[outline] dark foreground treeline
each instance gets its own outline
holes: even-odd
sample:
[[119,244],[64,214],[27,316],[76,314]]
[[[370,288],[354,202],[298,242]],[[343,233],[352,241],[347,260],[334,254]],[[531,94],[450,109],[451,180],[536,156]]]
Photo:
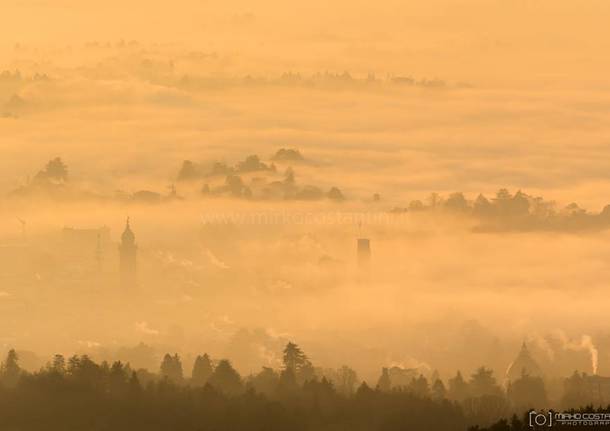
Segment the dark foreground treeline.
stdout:
[[397,391],[387,393],[362,385],[351,398],[338,394],[327,380],[311,380],[302,385],[285,383],[278,387],[274,397],[257,393],[252,386],[237,396],[221,392],[209,383],[202,387],[178,386],[166,378],[143,385],[138,380],[136,372],[127,377],[121,366],[115,364],[108,368],[81,360],[79,365],[64,372],[48,369],[32,374],[23,374],[14,387],[0,389],[0,427],[3,431],[20,430],[60,430],[64,431],[97,430],[119,431],[154,430],[223,430],[280,430],[284,431],[311,430],[464,430],[467,424],[461,409],[455,403],[421,398],[409,393]]
[[[39,372],[29,373],[20,369],[16,352],[10,351],[0,368],[0,431],[55,430],[69,431],[102,430],[115,431],[160,430],[193,431],[258,430],[262,431],[285,430],[321,431],[326,430],[431,430],[465,430],[478,425],[486,426],[512,414],[507,402],[511,399],[502,394],[489,370],[481,369],[466,382],[459,375],[450,381],[450,388],[446,392],[440,379],[430,386],[422,375],[403,386],[392,385],[391,375],[385,367],[375,389],[358,382],[354,371],[345,366],[332,379],[319,374],[297,345],[289,343],[283,353],[283,366],[281,372],[266,367],[258,374],[242,378],[228,360],[212,361],[206,354],[197,358],[190,378],[184,378],[179,355],[165,355],[158,373],[133,369],[120,361],[96,363],[87,356],[73,356],[67,360],[58,354]],[[521,422],[513,418],[511,429],[508,422],[499,422],[485,430],[520,430]],[[536,386],[530,382],[521,389],[529,397]],[[462,398],[456,397],[456,388],[461,388]]]
[[2,365],[0,393],[0,429],[4,431],[53,430],[78,431],[82,430],[135,431],[173,430],[177,431],[248,430],[398,430],[402,429],[465,430],[467,421],[461,409],[456,403],[445,400],[433,400],[405,391],[388,391],[373,389],[362,383],[352,395],[342,394],[325,378],[316,379],[311,364],[296,345],[289,344],[284,353],[284,369],[279,373],[267,368],[255,376],[243,380],[226,359],[213,364],[206,355],[198,357],[190,379],[183,378],[179,356],[166,355],[157,375],[143,370],[134,371],[121,362],[97,364],[86,356],[73,356],[67,360],[58,355],[43,369],[35,373],[20,371],[16,354],[12,350]]
[[437,402],[427,399],[420,399],[408,393],[388,393],[362,388],[353,397],[347,398],[339,395],[323,382],[311,382],[300,389],[274,400],[250,390],[241,395],[229,396],[222,394],[208,384],[202,388],[180,387],[164,382],[151,384],[144,388],[134,383],[112,389],[102,384],[78,382],[62,376],[50,374],[26,377],[17,388],[0,391],[0,430],[107,430],[111,431],[134,430],[329,430],[465,430],[466,421],[459,407],[448,401]]

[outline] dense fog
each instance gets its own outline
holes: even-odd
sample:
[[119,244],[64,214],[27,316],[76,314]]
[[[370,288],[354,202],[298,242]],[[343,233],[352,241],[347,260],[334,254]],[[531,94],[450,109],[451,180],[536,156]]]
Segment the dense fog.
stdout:
[[[382,367],[414,368],[428,377],[436,370],[443,379],[488,365],[500,381],[524,340],[548,377],[566,377],[576,370],[603,375],[610,374],[610,332],[605,324],[610,255],[610,174],[608,58],[607,1],[382,1],[374,9],[366,2],[225,2],[175,1],[162,6],[145,2],[105,2],[5,0],[0,61],[0,352],[16,349],[26,370],[40,369],[53,354],[87,354],[97,360],[118,360],[156,371],[165,352],[179,352],[188,370],[199,353],[206,352],[216,359],[229,358],[243,376],[265,367],[281,367],[281,350],[289,340],[300,344],[317,367],[335,368],[348,364],[374,386]],[[121,283],[118,247],[128,219],[137,247],[137,274],[132,283]],[[358,238],[370,239],[370,262],[357,262]]]

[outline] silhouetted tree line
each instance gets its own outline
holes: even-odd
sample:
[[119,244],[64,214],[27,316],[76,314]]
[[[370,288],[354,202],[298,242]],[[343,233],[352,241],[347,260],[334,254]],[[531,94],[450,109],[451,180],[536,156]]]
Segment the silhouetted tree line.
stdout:
[[[498,385],[491,370],[481,367],[467,380],[459,372],[445,384],[436,376],[432,376],[431,383],[422,375],[408,374],[406,370],[384,368],[375,389],[360,381],[355,372],[346,366],[334,371],[315,368],[305,353],[295,343],[288,343],[283,352],[281,370],[264,367],[259,373],[243,378],[233,367],[229,360],[214,361],[206,354],[196,357],[190,378],[185,377],[181,358],[176,354],[165,354],[158,373],[133,369],[121,361],[96,363],[86,355],[67,358],[57,354],[42,370],[32,373],[20,369],[16,352],[11,349],[0,367],[0,429],[5,430],[272,430],[464,430],[470,426],[472,430],[522,430],[524,422],[514,415],[512,421],[503,419],[531,408],[546,408],[546,396],[542,379],[525,376],[511,384],[506,392]],[[583,374],[566,380],[566,402],[580,403],[586,399],[573,396],[582,392]],[[490,424],[490,428],[477,428]]]
[[463,430],[466,424],[464,416],[458,405],[446,400],[434,400],[398,390],[389,392],[373,389],[363,383],[351,396],[343,395],[326,377],[318,378],[310,361],[296,344],[289,343],[283,354],[284,366],[280,372],[265,367],[258,375],[242,378],[227,359],[214,364],[206,354],[196,358],[191,379],[185,379],[179,355],[164,356],[158,376],[142,370],[135,371],[121,361],[97,364],[85,355],[68,358],[56,355],[46,367],[35,373],[28,373],[19,369],[17,355],[11,350],[2,368],[0,392],[0,429],[7,430],[294,430],[396,430],[405,428],[439,430]]
[[[475,200],[468,200],[462,192],[453,193],[445,198],[433,192],[426,201],[412,200],[407,207],[396,207],[390,211],[396,213],[436,211],[454,215],[471,217],[479,222],[474,231],[518,231],[555,230],[570,231],[604,229],[610,228],[610,205],[606,205],[600,213],[591,213],[574,202],[560,209],[554,201],[547,201],[542,198],[526,194],[520,190],[513,194],[503,187],[490,199],[480,193]],[[307,161],[298,150],[281,148],[271,158],[271,163],[265,163],[256,155],[251,155],[232,166],[222,162],[214,162],[209,168],[189,160],[184,160],[176,179],[182,182],[204,181],[201,192],[205,196],[229,196],[248,199],[317,200],[324,199],[340,202],[347,199],[339,187],[331,187],[326,191],[315,185],[298,184],[294,169],[289,165],[279,179],[272,180],[279,170],[274,162],[283,163],[302,163]],[[87,193],[80,193],[68,187],[68,167],[60,157],[54,157],[25,185],[13,191],[10,195],[21,196],[38,193],[58,198],[104,198]],[[167,195],[147,190],[137,191],[131,194],[118,192],[115,199],[146,203],[157,203],[181,199],[172,183]],[[380,194],[374,194],[373,202],[380,201]],[[222,183],[213,186],[209,183],[220,179]],[[244,180],[244,175],[261,175],[251,177],[248,181]],[[271,179],[266,178],[268,174],[272,175]]]
[[179,171],[177,179],[180,181],[198,180],[203,178],[217,176],[224,176],[263,171],[276,171],[276,166],[272,163],[268,165],[260,160],[259,156],[255,155],[250,155],[233,166],[231,166],[223,162],[214,162],[208,168],[198,163],[188,160],[184,161]]
[[[295,172],[291,166],[287,167],[283,174],[283,179],[271,181],[266,178],[265,174],[275,175],[278,169],[273,161],[288,163],[302,163],[306,161],[298,150],[281,148],[271,158],[272,162],[269,164],[263,163],[257,155],[251,155],[233,166],[228,165],[223,162],[214,162],[211,166],[207,167],[190,160],[184,160],[178,173],[177,180],[184,182],[205,181],[201,191],[203,195],[208,196],[228,195],[237,198],[246,198],[296,200],[318,200],[326,198],[338,202],[342,201],[346,198],[338,187],[332,187],[326,191],[314,185],[301,185],[297,184]],[[243,178],[243,174],[256,174],[260,175],[250,179],[248,184]],[[210,182],[224,177],[224,183],[211,187]]]
[[56,198],[69,197],[72,195],[68,193],[68,189],[66,186],[68,182],[68,167],[60,157],[55,157],[47,162],[43,169],[39,170],[33,178],[29,178],[27,183],[15,190],[11,192],[11,196],[25,196],[33,194],[42,194]]
[[346,71],[340,73],[328,72],[305,75],[295,72],[286,72],[277,77],[267,77],[247,75],[241,78],[231,79],[225,79],[191,74],[178,77],[168,76],[162,82],[156,81],[156,83],[179,88],[188,91],[198,91],[206,89],[222,89],[240,87],[278,87],[315,88],[325,90],[339,90],[343,89],[358,90],[373,90],[384,88],[416,87],[428,89],[441,89],[453,87],[464,88],[471,88],[470,84],[462,82],[451,84],[443,80],[436,78],[429,79],[425,78],[418,79],[411,76],[396,76],[378,77],[371,72],[365,77],[357,77]]
[[[188,160],[184,161],[177,178],[179,182],[208,181],[222,182],[213,186],[206,182],[201,189],[202,196],[230,196],[235,198],[256,199],[311,200],[327,199],[337,202],[343,201],[346,197],[338,187],[330,187],[326,192],[318,186],[297,184],[295,173],[290,166],[280,175],[282,179],[268,180],[264,174],[276,176],[277,168],[274,163],[267,164],[261,161],[257,155],[250,155],[232,167],[220,161],[213,163],[208,171],[200,165]],[[68,167],[60,157],[55,157],[46,164],[44,168],[25,184],[9,193],[12,197],[43,196],[59,200],[84,199],[106,200],[110,198],[79,190],[68,183]],[[175,185],[171,184],[168,188],[170,192],[165,195],[151,190],[140,190],[130,193],[119,191],[115,193],[114,199],[121,201],[153,204],[184,199],[177,192]],[[280,162],[300,162],[304,160],[298,150],[288,149],[281,149],[271,158]],[[249,182],[244,181],[243,174],[258,174],[263,176],[252,177]]]
[[513,194],[508,190],[504,188],[497,191],[494,197],[488,198],[480,193],[475,200],[468,200],[462,192],[453,193],[444,198],[434,192],[426,202],[418,200],[411,201],[407,207],[398,207],[391,210],[395,213],[430,211],[440,211],[460,216],[474,217],[479,223],[475,230],[480,231],[537,230],[580,230],[606,228],[610,226],[610,205],[606,206],[600,213],[590,213],[574,202],[560,209],[554,201],[547,201],[540,197],[529,195],[519,190]]
[[48,75],[44,74],[36,73],[28,77],[23,75],[20,70],[16,70],[12,71],[8,70],[4,70],[0,72],[0,83],[18,83],[30,81],[46,81],[50,79]]

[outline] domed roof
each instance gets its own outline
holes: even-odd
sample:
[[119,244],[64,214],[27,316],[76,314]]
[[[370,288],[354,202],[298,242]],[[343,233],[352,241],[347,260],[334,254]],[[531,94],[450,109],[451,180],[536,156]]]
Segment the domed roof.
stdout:
[[520,378],[525,374],[534,377],[542,377],[542,371],[531,355],[524,341],[520,352],[516,358],[509,366],[506,373],[506,379],[508,382],[512,382]]
[[129,218],[127,218],[126,225],[124,232],[122,234],[121,239],[123,244],[133,244],[135,241],[135,236],[133,232],[130,227],[130,223]]

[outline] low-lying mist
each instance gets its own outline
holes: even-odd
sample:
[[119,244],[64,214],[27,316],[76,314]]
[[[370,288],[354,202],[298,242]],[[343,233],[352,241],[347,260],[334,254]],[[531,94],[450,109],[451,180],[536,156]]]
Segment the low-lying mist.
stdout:
[[[567,59],[606,51],[604,38],[587,38],[600,29],[593,1],[578,9],[577,24],[584,32],[574,39],[555,22],[525,51],[527,39],[505,26],[493,26],[500,18],[480,2],[463,2],[486,18],[471,29],[459,28],[452,18],[467,13],[443,2],[419,6],[412,17],[401,5],[384,4],[370,25],[362,29],[359,3],[342,24],[335,10],[317,28],[290,27],[292,12],[272,2],[252,11],[240,3],[212,9],[221,20],[184,41],[183,28],[169,44],[156,41],[157,33],[143,23],[120,36],[93,29],[76,40],[66,28],[42,46],[35,34],[2,48],[0,68],[0,221],[0,350],[18,349],[24,367],[37,369],[53,354],[86,353],[99,360],[121,359],[137,367],[156,368],[165,352],[181,352],[187,370],[198,353],[231,359],[242,374],[280,365],[282,347],[290,340],[298,342],[316,366],[339,367],[347,363],[373,384],[383,366],[395,365],[448,376],[486,364],[501,378],[524,340],[548,375],[565,376],[576,370],[609,374],[610,339],[605,323],[610,254],[608,110],[610,97],[602,72],[606,57],[567,64]],[[128,216],[137,247],[137,283],[121,284],[119,246]],[[21,17],[47,6],[47,2],[13,2],[11,11]],[[550,2],[537,2],[523,32],[535,34],[534,18],[547,12]],[[371,262],[358,264],[358,238],[370,238]],[[111,2],[99,13],[103,22],[117,6]],[[90,10],[67,3],[79,14],[91,21]],[[520,5],[512,5],[505,12],[522,18]],[[284,37],[270,36],[269,28],[280,29]],[[301,12],[314,16],[321,4]],[[185,18],[178,8],[167,16]],[[405,21],[414,25],[401,34]]]

